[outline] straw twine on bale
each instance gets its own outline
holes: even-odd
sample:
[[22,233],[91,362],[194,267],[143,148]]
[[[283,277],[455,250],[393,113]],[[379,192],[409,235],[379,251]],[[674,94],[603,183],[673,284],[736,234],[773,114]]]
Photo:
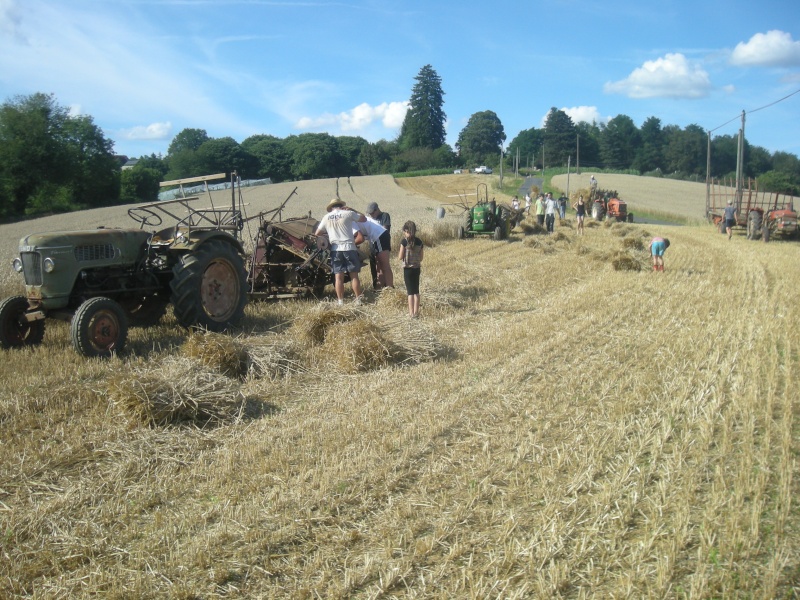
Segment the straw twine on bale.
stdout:
[[186,357],[167,358],[154,368],[146,367],[135,368],[110,380],[108,384],[108,395],[111,402],[119,406],[137,420],[152,426],[161,426],[177,424],[190,424],[201,425],[235,422],[240,416],[246,401],[237,383],[233,380],[209,369]]
[[249,362],[247,352],[241,343],[228,335],[218,333],[198,331],[192,334],[186,341],[181,349],[183,356],[195,359],[205,366],[217,371],[226,376],[234,378],[242,378],[247,374]]

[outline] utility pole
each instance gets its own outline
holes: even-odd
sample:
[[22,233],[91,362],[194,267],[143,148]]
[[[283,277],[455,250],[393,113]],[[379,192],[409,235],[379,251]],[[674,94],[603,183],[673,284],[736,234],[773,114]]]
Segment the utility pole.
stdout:
[[708,131],[707,150],[707,162],[706,185],[706,217],[707,219],[709,214],[710,208],[710,184],[711,186],[710,177],[711,153],[711,133],[712,132]]
[[576,175],[580,175],[579,159],[580,141],[580,136],[581,135],[577,134],[576,149]]
[[741,127],[739,131],[736,177],[736,206],[737,214],[740,214],[743,192],[743,161],[745,137],[745,112],[743,109],[741,120]]
[[569,189],[570,175],[570,171],[571,155],[569,155],[568,158],[568,165],[567,180],[567,184],[566,195],[568,199],[569,197]]

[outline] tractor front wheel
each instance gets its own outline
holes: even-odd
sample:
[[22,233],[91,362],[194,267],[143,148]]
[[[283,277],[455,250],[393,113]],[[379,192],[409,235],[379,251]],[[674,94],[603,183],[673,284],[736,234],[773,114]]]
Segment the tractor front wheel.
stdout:
[[465,235],[465,230],[463,226],[458,226],[456,230],[456,235],[457,239],[464,239]]
[[79,306],[72,319],[70,328],[72,341],[76,350],[84,356],[91,358],[95,357],[108,358],[114,353],[120,353],[125,345],[128,327],[124,309],[116,302],[106,297],[96,297],[88,300]]
[[247,302],[246,273],[243,258],[231,244],[220,240],[208,240],[193,252],[183,256],[173,270],[174,276],[171,283],[173,308],[177,321],[184,327],[198,326],[214,332],[220,332],[238,324],[244,316],[244,308]]
[[27,299],[22,296],[12,296],[3,301],[0,305],[0,347],[6,349],[37,345],[41,343],[44,337],[45,325],[44,320],[28,321],[23,317],[29,306]]

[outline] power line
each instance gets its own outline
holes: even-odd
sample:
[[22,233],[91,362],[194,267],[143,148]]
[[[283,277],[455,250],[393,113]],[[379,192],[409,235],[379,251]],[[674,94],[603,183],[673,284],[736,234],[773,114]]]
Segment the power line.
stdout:
[[[784,97],[777,100],[768,104],[755,109],[748,112],[752,113],[757,112],[781,102],[787,99],[796,94],[800,93],[800,89],[798,89]],[[717,127],[708,131],[709,134],[719,129],[732,122],[741,118],[741,115],[737,115],[737,116]]]

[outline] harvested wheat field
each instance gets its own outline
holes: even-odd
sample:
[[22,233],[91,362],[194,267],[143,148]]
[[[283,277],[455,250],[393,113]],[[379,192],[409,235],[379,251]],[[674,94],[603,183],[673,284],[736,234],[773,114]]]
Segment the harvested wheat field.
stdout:
[[[352,189],[354,206],[375,198],[398,228],[407,217],[420,221],[427,246],[423,265],[421,319],[408,320],[403,291],[372,293],[363,307],[306,301],[249,304],[242,329],[232,335],[188,334],[168,315],[157,328],[131,330],[127,353],[110,361],[86,360],[71,349],[67,324],[50,324],[42,346],[2,354],[0,409],[0,596],[42,598],[790,598],[800,595],[800,513],[797,508],[800,396],[794,375],[800,366],[798,242],[748,242],[740,231],[731,242],[708,226],[676,227],[593,223],[579,237],[571,220],[559,224],[549,238],[530,225],[518,227],[508,241],[452,240],[434,217],[443,190],[425,198],[422,179],[410,193],[381,177],[338,181],[341,196]],[[322,210],[337,181],[298,183],[298,212]],[[653,234],[670,237],[665,273],[651,272],[646,245]],[[2,226],[3,240],[54,222],[44,220]],[[18,281],[3,279],[3,296],[18,291]],[[295,185],[269,190],[281,202]],[[72,215],[66,218],[95,223],[96,216]]]
[[[699,223],[705,221],[706,185],[702,183],[649,177],[600,173],[595,175],[600,189],[616,190],[621,198],[628,204],[628,210],[632,212],[641,211],[670,218],[680,218]],[[591,172],[586,171],[578,175],[572,173],[569,177],[570,196],[576,198],[576,192],[588,192]],[[567,190],[567,175],[559,175],[552,178],[552,185]]]

